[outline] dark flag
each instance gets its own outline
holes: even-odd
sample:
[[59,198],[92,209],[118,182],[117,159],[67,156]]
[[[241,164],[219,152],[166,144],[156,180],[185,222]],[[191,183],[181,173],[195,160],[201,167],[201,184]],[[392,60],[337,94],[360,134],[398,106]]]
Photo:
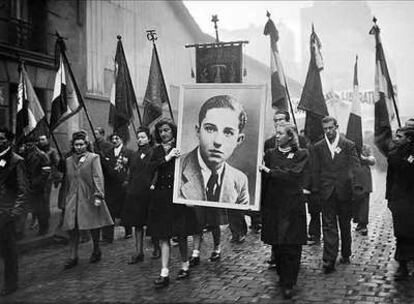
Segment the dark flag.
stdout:
[[286,88],[285,77],[280,56],[277,45],[277,41],[279,40],[279,34],[273,22],[270,18],[270,14],[268,13],[269,18],[265,26],[264,31],[264,35],[270,35],[270,47],[271,59],[270,63],[271,75],[271,85],[272,103],[272,107],[282,110],[289,111],[288,101],[286,94]]
[[67,65],[63,58],[62,54],[59,54],[59,68],[56,75],[51,108],[50,125],[50,129],[53,130],[66,120],[79,112],[82,108],[80,98],[77,93],[74,86],[74,80],[70,74],[66,72],[68,71]]
[[354,69],[353,92],[353,99],[350,113],[347,128],[346,137],[351,140],[355,143],[358,154],[361,154],[363,142],[362,130],[361,107],[361,103],[359,95],[359,86],[357,74],[358,66],[357,68],[358,55],[355,61]]
[[173,118],[170,103],[167,91],[162,72],[157,51],[155,44],[154,43],[148,81],[145,95],[143,103],[144,105],[143,126],[148,126],[155,120],[162,115],[163,109],[163,104],[168,103],[170,109],[170,113],[172,120]]
[[42,126],[45,127],[47,126],[45,113],[44,112],[32,85],[28,77],[28,75],[23,64],[21,64],[19,68],[19,82],[18,87],[17,106],[16,129],[16,138],[18,142],[26,136],[27,136],[31,133],[37,128]]
[[133,117],[133,104],[136,104],[136,98],[125,55],[122,43],[119,35],[118,40],[115,58],[115,74],[114,85],[112,89],[110,103],[109,124],[113,127],[113,131],[115,132],[126,142],[130,140],[129,131],[129,125]]
[[383,155],[387,155],[389,146],[392,140],[392,132],[391,123],[396,117],[398,121],[398,125],[401,125],[398,114],[398,109],[396,105],[393,87],[388,70],[380,37],[380,30],[376,23],[376,19],[374,17],[374,25],[369,33],[375,35],[376,47],[376,55],[375,62],[376,66],[375,79],[375,89],[374,93],[375,103],[375,130],[374,128],[375,143]]
[[312,24],[312,32],[310,38],[310,61],[308,70],[300,101],[297,108],[306,112],[305,129],[305,133],[309,140],[313,143],[321,139],[323,135],[323,131],[321,123],[321,119],[329,114],[328,112],[323,93],[320,72],[323,68],[323,63],[321,53],[321,44],[319,39],[314,30],[314,26]]

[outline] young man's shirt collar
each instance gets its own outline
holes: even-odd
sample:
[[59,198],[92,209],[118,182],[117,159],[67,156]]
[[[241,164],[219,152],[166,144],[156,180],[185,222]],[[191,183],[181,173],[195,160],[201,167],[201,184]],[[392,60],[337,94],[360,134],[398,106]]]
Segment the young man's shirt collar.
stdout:
[[332,144],[330,142],[325,133],[325,139],[327,143],[329,150],[330,150],[332,159],[334,158],[337,147],[339,142],[339,138],[340,138],[339,132],[336,132],[336,136],[335,139]]
[[[204,188],[205,189],[207,188],[207,184],[212,172],[207,166],[201,156],[200,149],[198,146],[197,151],[197,157],[199,165],[201,169],[201,173],[203,178]],[[222,174],[224,169],[225,163],[219,168],[218,172],[217,170],[218,178],[218,184],[221,185]]]

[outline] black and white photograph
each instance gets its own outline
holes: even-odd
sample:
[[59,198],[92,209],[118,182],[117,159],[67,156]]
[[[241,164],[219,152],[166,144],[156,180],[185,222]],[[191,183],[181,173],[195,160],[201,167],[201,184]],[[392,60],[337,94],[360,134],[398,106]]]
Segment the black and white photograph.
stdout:
[[271,1],[183,0],[0,0],[0,303],[328,303],[369,304],[414,303],[414,87],[412,83],[414,67],[414,0],[275,0]]
[[177,145],[182,155],[177,159],[176,164],[174,191],[174,202],[184,204],[191,204],[210,207],[219,207],[250,210],[259,210],[259,198],[261,179],[256,169],[262,161],[263,148],[264,114],[266,102],[266,87],[262,85],[230,84],[198,84],[200,85],[182,85],[179,106]]

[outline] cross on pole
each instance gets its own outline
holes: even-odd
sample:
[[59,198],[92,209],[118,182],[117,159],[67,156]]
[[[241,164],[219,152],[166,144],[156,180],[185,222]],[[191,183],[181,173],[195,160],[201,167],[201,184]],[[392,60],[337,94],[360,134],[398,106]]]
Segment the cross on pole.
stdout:
[[218,20],[219,22],[218,15],[212,15],[211,23],[212,21],[214,24],[215,31],[216,35],[216,42],[219,42],[218,29],[217,24]]

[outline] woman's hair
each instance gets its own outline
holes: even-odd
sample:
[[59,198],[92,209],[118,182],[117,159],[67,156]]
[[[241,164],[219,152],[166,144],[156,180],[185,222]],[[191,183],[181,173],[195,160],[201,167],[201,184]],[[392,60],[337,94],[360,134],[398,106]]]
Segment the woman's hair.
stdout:
[[72,148],[74,143],[77,140],[84,140],[87,146],[89,145],[88,137],[86,132],[81,130],[81,131],[74,132],[72,135],[71,144]]
[[149,142],[150,146],[151,145],[153,140],[152,139],[151,133],[149,128],[145,127],[141,126],[143,127],[139,127],[136,132],[137,136],[140,133],[145,133],[147,135]]
[[295,125],[290,123],[284,123],[282,124],[278,125],[276,129],[281,128],[283,128],[286,132],[290,139],[288,142],[288,145],[295,151],[299,149],[299,142],[298,138],[297,129]]
[[159,128],[164,125],[168,125],[172,130],[174,140],[175,139],[177,135],[177,128],[174,122],[170,119],[166,118],[163,118],[155,124],[155,131],[154,129],[155,137],[157,143],[161,143],[162,141],[158,131]]

